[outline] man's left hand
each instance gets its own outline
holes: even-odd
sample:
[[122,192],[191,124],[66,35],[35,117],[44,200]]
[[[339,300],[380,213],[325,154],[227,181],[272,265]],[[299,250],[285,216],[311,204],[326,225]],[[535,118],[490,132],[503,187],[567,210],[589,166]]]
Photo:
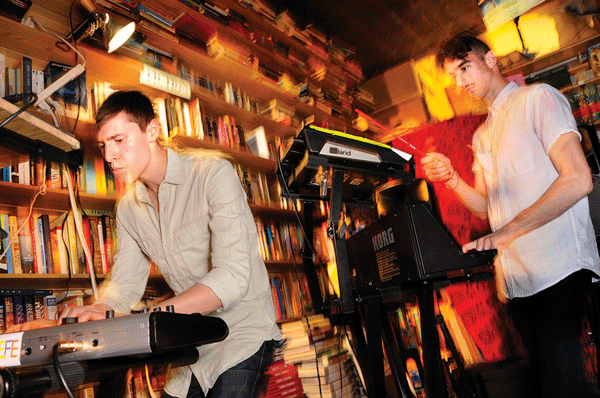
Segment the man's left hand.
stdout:
[[497,231],[484,236],[477,239],[462,246],[463,253],[467,252],[474,249],[478,251],[488,250],[495,249],[500,249],[506,246],[512,242],[515,238],[506,228],[502,228]]
[[40,319],[37,320],[31,321],[13,325],[8,328],[4,333],[14,333],[24,331],[37,329],[56,326],[58,325],[58,320]]

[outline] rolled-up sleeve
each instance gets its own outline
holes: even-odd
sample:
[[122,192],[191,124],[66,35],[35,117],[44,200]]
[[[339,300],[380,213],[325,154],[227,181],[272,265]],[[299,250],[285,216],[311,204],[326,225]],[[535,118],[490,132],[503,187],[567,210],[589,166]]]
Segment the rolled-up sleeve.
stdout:
[[209,173],[204,186],[208,197],[211,237],[211,255],[212,269],[202,278],[201,283],[211,288],[220,300],[225,310],[236,303],[245,296],[248,289],[251,272],[250,267],[249,233],[246,218],[247,199],[234,169],[228,161],[219,161]]

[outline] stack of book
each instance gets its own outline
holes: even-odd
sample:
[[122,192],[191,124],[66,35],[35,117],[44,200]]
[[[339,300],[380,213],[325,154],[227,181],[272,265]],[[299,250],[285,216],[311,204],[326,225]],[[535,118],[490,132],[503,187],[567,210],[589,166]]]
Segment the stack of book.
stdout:
[[301,320],[285,323],[281,325],[282,332],[286,339],[286,344],[281,352],[284,362],[295,365],[300,379],[305,396],[309,398],[325,398],[360,397],[365,396],[361,381],[358,375],[351,350],[347,350],[347,344],[345,339],[337,335],[329,320],[321,315],[314,315]]
[[295,366],[291,364],[287,364],[281,358],[277,358],[267,372],[269,376],[269,383],[267,387],[266,398],[301,398],[304,396],[301,382],[300,380]]

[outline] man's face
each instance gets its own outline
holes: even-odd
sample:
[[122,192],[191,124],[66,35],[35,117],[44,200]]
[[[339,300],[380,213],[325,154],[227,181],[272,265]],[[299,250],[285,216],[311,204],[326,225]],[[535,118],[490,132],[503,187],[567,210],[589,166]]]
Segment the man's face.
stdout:
[[490,51],[484,58],[474,52],[470,52],[465,59],[447,59],[444,63],[444,68],[449,75],[454,78],[458,86],[464,89],[473,97],[480,99],[488,100],[491,93],[490,91],[492,78],[492,70],[486,61],[486,57],[492,56]]
[[123,111],[116,116],[109,120],[97,133],[97,143],[106,162],[109,163],[115,177],[127,183],[132,182],[143,176],[143,174],[150,162],[151,158],[149,135],[146,131],[142,131],[139,126],[128,118]]

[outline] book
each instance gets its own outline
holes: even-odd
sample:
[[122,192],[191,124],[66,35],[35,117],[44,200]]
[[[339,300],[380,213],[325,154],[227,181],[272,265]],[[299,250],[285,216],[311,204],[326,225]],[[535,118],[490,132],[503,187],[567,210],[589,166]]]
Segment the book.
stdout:
[[[22,273],[27,274],[31,274],[35,273],[34,262],[34,258],[35,254],[34,252],[31,233],[31,229],[28,225],[29,221],[21,213],[17,219],[19,227],[22,230],[19,234],[19,243],[21,258]],[[26,225],[21,228],[24,224]]]
[[37,217],[34,222],[36,227],[35,235],[37,240],[36,242],[37,248],[38,268],[36,269],[36,273],[41,274],[46,274],[47,272],[46,251],[45,242],[43,238],[43,227],[41,218]]
[[13,274],[23,274],[22,265],[20,244],[20,237],[17,236],[18,227],[17,225],[18,221],[17,216],[9,215],[9,222],[10,238],[12,242],[13,242],[11,246],[13,262]]
[[93,262],[94,270],[95,274],[103,274],[102,257],[100,240],[100,236],[98,226],[99,221],[97,217],[89,217],[88,219],[91,236],[93,244],[93,250],[90,252],[93,253]]
[[14,322],[16,325],[21,324],[25,322],[27,317],[26,315],[25,302],[24,296],[20,294],[13,295],[13,302]]
[[266,159],[270,159],[271,155],[270,154],[264,126],[260,126],[246,133],[245,138],[246,145],[251,151],[254,155]]
[[97,194],[97,187],[95,169],[95,159],[87,156],[84,160],[82,167],[82,172],[84,176],[85,184],[85,191],[90,194]]
[[4,320],[5,328],[9,328],[15,324],[14,305],[14,301],[12,296],[6,295],[0,295],[0,301],[3,301],[4,313]]
[[[28,94],[33,93],[33,81],[32,62],[31,58],[22,55],[21,62],[21,78],[22,94]],[[23,100],[24,105],[27,105],[33,99],[30,97],[25,97]]]
[[166,106],[164,98],[158,97],[153,100],[154,107],[155,109],[160,126],[161,132],[161,137],[166,141],[169,137],[169,127],[167,121],[167,113]]
[[6,92],[6,58],[4,54],[0,52],[0,97],[4,98],[4,97],[9,94]]
[[5,86],[6,96],[14,95],[17,94],[17,87],[15,79],[15,69],[11,67],[6,67],[5,72]]
[[37,221],[37,217],[32,213],[28,220],[29,224],[29,232],[31,236],[31,248],[33,255],[33,272],[31,273],[38,274],[42,273],[42,261],[40,241],[39,232]]
[[[62,272],[67,270],[64,268],[64,264],[66,264],[66,258],[63,262],[64,252],[64,245],[62,241],[62,237],[59,235],[62,231],[62,226],[51,229],[50,234],[52,251],[53,261],[54,273],[59,274],[64,273]],[[62,250],[59,246],[63,246]]]
[[45,314],[46,319],[53,320],[57,318],[57,297],[54,295],[45,295],[47,296],[43,296],[43,303]]
[[60,163],[53,161],[49,162],[48,177],[46,181],[48,188],[55,189],[62,189],[61,167]]
[[2,334],[6,331],[5,318],[4,305],[4,301],[0,298],[0,334]]
[[205,136],[204,129],[204,123],[203,110],[200,103],[199,99],[196,98],[190,102],[190,117],[192,121],[194,131],[193,136],[198,139],[203,140]]
[[67,237],[66,242],[68,242],[67,248],[68,256],[70,260],[70,269],[72,274],[80,274],[79,261],[79,252],[77,240],[76,235],[74,215],[70,211],[67,216],[66,227],[66,233]]
[[107,215],[101,215],[101,223],[103,227],[103,238],[105,250],[106,262],[106,270],[105,274],[108,274],[113,264],[113,256],[114,252],[113,250],[114,246],[113,241],[113,228],[111,224],[111,217]]
[[0,213],[0,229],[3,231],[0,231],[0,256],[4,252],[4,257],[0,261],[0,273],[4,273],[13,274],[12,251],[10,245],[10,234],[8,214],[4,214]]
[[53,249],[51,243],[50,229],[49,216],[48,214],[42,214],[39,218],[42,228],[41,227],[40,238],[44,247],[45,260],[46,268],[46,273],[51,274],[55,274],[54,267],[54,262]]
[[94,160],[94,172],[96,184],[96,194],[101,195],[107,195],[107,181],[105,171],[105,163],[103,159],[99,157],[94,157],[93,162]]

